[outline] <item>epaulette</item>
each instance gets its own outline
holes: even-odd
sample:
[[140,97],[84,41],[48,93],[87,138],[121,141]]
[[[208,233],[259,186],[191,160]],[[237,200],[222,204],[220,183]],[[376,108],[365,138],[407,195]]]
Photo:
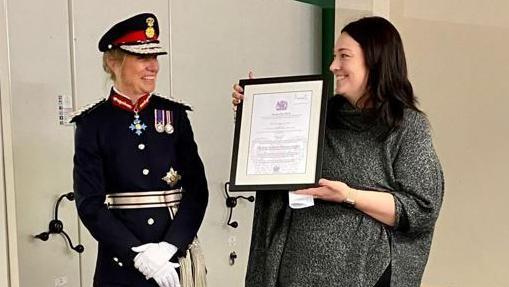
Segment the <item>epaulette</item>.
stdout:
[[193,111],[193,107],[189,104],[188,104],[183,101],[179,99],[176,99],[172,97],[164,96],[158,93],[154,93],[153,96],[157,96],[158,97],[172,102],[183,106],[187,110]]
[[73,112],[71,114],[69,118],[69,123],[73,123],[74,122],[80,117],[88,113],[98,106],[102,103],[108,100],[105,98],[101,98],[97,100],[89,104],[88,104]]

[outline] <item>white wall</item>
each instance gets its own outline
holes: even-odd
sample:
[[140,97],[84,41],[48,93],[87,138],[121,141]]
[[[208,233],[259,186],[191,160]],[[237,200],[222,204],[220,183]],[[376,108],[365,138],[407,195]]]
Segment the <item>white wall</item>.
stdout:
[[[14,276],[10,286],[90,286],[95,260],[95,242],[84,228],[79,227],[74,204],[64,200],[58,215],[74,242],[79,236],[87,251],[81,257],[67,248],[62,237],[53,235],[47,243],[33,239],[33,235],[46,230],[51,217],[56,197],[72,189],[72,165],[73,127],[58,125],[57,95],[62,95],[73,100],[78,107],[106,95],[109,88],[101,67],[101,56],[97,49],[97,40],[113,22],[142,11],[152,11],[158,15],[162,31],[161,40],[170,50],[170,57],[160,57],[161,69],[158,90],[192,104],[196,110],[190,116],[209,181],[210,201],[200,236],[205,251],[210,286],[242,286],[244,277],[249,243],[253,204],[241,201],[234,212],[234,219],[240,223],[238,230],[226,226],[227,210],[222,187],[229,175],[233,129],[233,117],[230,97],[232,84],[252,69],[258,77],[318,73],[320,69],[320,8],[292,0],[219,0],[215,1],[197,0],[192,1],[182,0],[142,2],[117,0],[105,1],[94,0],[84,1],[64,0],[37,2],[26,0],[4,0],[0,10],[4,22],[0,27],[1,56],[2,126],[13,128],[3,131],[2,149],[6,164],[1,174],[6,177],[6,190],[0,189],[0,255],[6,253],[7,242],[3,236],[7,218],[2,212],[6,205],[12,207],[8,215],[13,220],[9,230],[14,231],[11,251],[15,251],[10,261]],[[7,286],[8,259],[0,260],[0,286]],[[235,250],[239,257],[234,266],[228,266],[228,254]],[[6,194],[9,205],[2,201]],[[5,69],[9,64],[11,68],[10,73]],[[11,160],[6,151],[14,156]]]

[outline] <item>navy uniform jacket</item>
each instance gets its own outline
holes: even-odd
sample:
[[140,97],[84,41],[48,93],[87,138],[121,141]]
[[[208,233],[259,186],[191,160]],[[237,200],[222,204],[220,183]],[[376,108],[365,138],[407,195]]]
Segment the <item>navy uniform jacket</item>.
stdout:
[[[165,241],[176,246],[179,250],[178,254],[183,254],[196,235],[203,219],[208,199],[208,191],[204,168],[198,152],[186,111],[191,109],[187,106],[153,94],[146,107],[139,112],[140,120],[148,126],[139,136],[128,128],[134,119],[134,113],[120,108],[112,104],[111,97],[95,105],[72,119],[76,124],[74,166],[74,188],[78,213],[83,223],[98,242],[98,254],[93,286],[158,286],[152,279],[148,281],[133,265],[133,260],[136,254],[130,248],[147,243]],[[104,203],[106,194],[130,192],[169,190],[181,187],[185,190],[176,216],[172,221],[168,208],[120,209],[108,209]],[[174,132],[170,134],[156,132],[154,125],[154,109],[172,111]],[[172,188],[162,179],[171,168],[175,169],[183,178]]]

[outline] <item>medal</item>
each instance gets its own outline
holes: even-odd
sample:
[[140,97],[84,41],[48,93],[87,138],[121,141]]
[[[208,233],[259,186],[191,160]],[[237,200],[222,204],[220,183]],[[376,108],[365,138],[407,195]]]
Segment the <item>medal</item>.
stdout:
[[172,111],[168,110],[161,110],[155,109],[154,112],[154,123],[155,129],[158,133],[162,133],[164,132],[168,134],[172,134],[174,132],[174,128],[172,124],[172,118],[173,116]]
[[155,128],[158,133],[160,133],[164,132],[164,125],[161,123],[156,123],[156,124]]
[[134,119],[133,121],[129,127],[133,132],[139,136],[142,134],[142,133],[147,127],[144,123],[140,121],[138,114],[136,110],[134,117]]
[[166,124],[164,128],[165,132],[169,134],[172,134],[174,131],[174,129],[172,125],[172,116],[173,116],[171,111],[165,111],[166,120]]
[[170,124],[166,124],[168,125],[165,125],[164,129],[166,133],[171,134],[174,132],[174,129],[172,125]]
[[161,110],[155,109],[154,112],[154,116],[155,130],[159,133],[161,133],[165,131],[165,126],[164,124],[165,118],[163,115],[163,111]]

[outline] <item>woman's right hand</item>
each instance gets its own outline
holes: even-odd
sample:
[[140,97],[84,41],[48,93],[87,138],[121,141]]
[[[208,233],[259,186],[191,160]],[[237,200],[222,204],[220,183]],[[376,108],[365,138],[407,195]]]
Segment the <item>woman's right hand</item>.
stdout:
[[[237,105],[241,103],[241,102],[244,98],[243,90],[241,86],[237,83],[236,82],[233,86],[232,97],[232,106],[233,110],[236,111]],[[248,75],[249,79],[253,79],[255,77],[254,76],[253,72],[249,72]]]

